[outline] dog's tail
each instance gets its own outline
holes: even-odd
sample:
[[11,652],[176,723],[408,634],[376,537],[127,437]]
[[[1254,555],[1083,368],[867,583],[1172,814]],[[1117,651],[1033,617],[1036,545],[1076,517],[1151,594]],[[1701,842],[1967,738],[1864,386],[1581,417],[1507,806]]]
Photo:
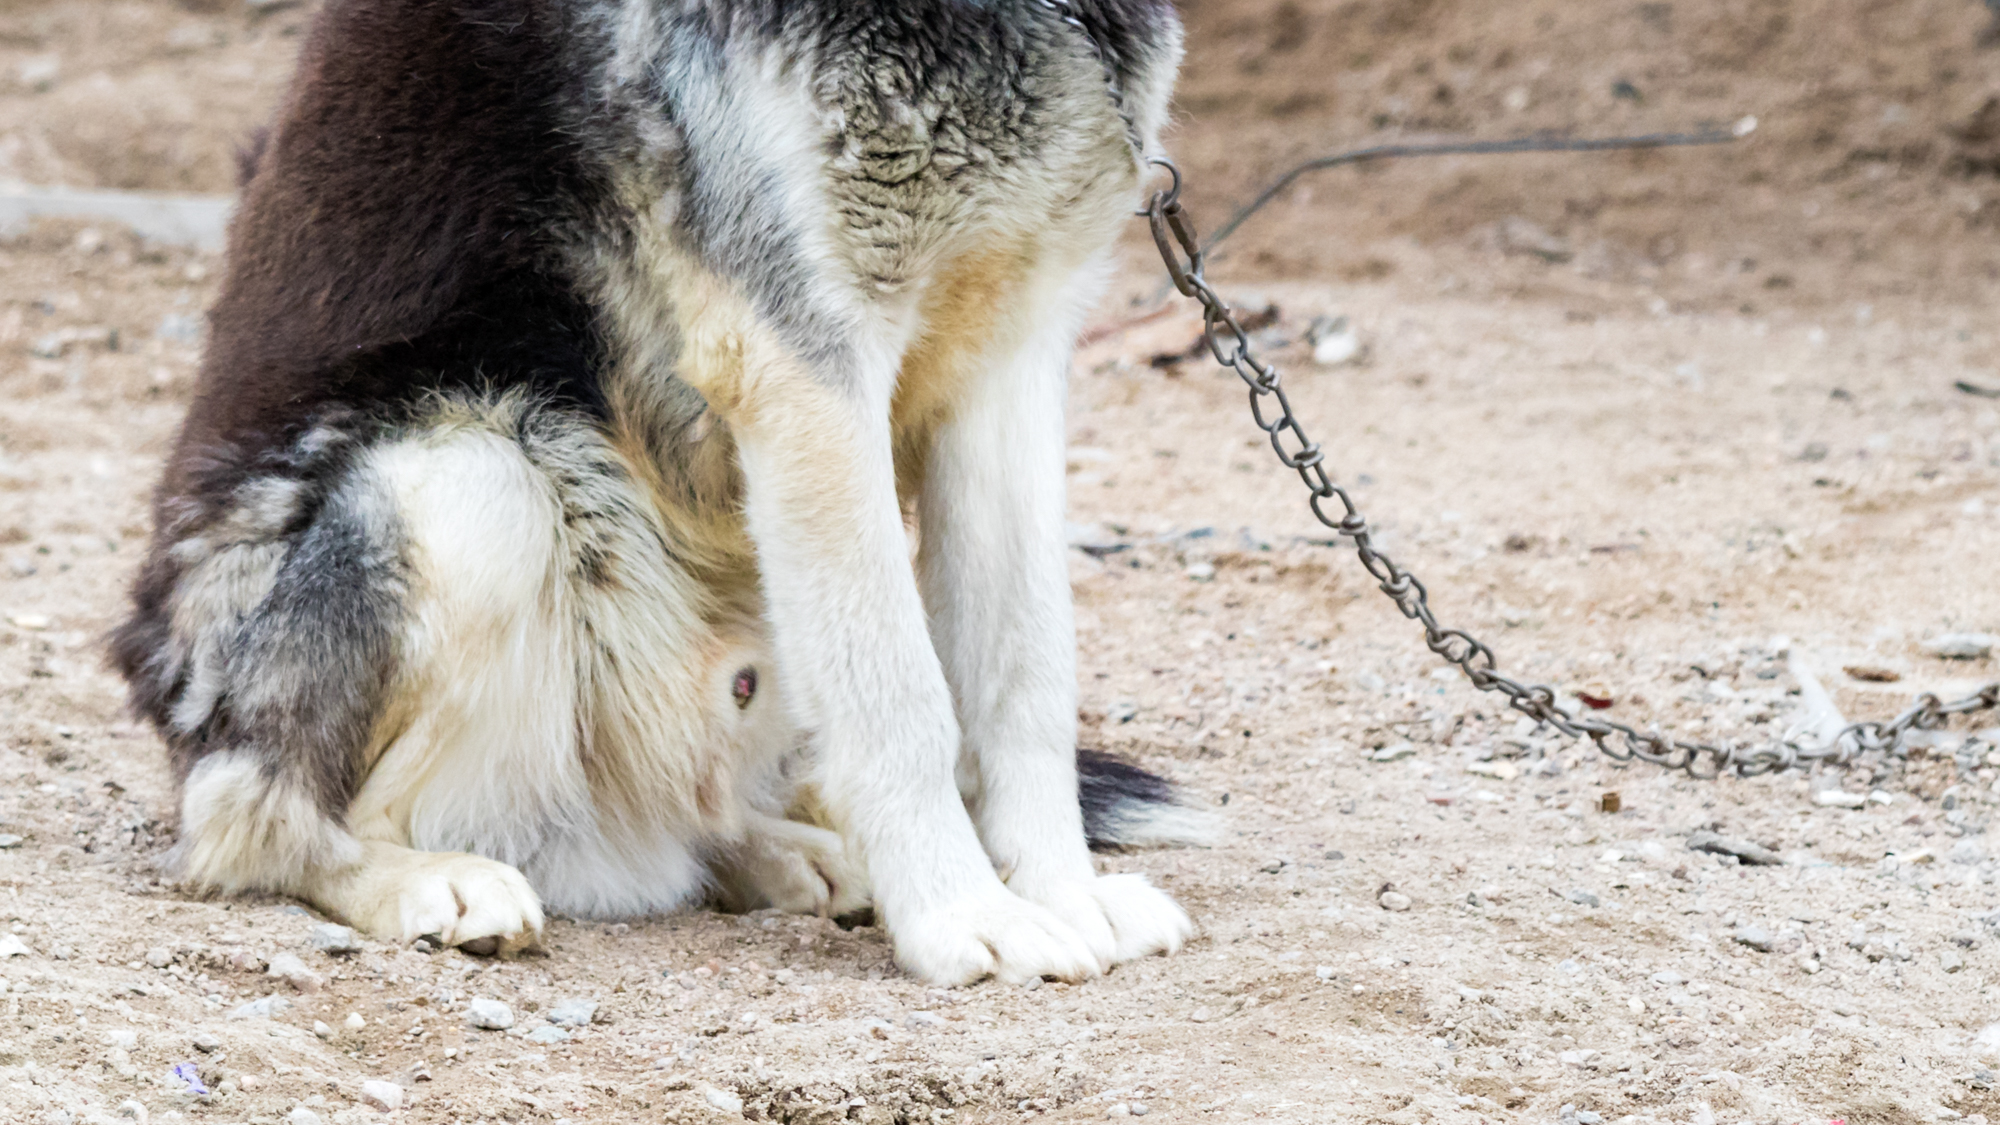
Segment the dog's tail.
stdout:
[[1080,799],[1088,842],[1094,850],[1165,845],[1206,845],[1212,842],[1217,831],[1212,814],[1183,803],[1171,782],[1122,758],[1101,751],[1081,749],[1077,753]]

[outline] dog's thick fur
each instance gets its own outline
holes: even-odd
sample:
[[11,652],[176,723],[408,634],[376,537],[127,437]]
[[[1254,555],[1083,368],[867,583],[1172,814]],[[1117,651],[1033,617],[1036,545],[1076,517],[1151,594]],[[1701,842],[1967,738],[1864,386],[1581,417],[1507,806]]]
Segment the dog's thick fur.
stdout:
[[[1135,203],[1139,169],[1088,41],[1036,0],[332,0],[316,24],[277,124],[245,158],[246,186],[199,389],[157,494],[155,542],[112,648],[140,710],[162,730],[182,785],[181,870],[204,885],[291,892],[380,936],[511,951],[535,939],[544,907],[597,918],[669,910],[711,890],[738,905],[838,913],[873,902],[907,970],[934,982],[1086,975],[1184,941],[1188,917],[1139,876],[1097,876],[1086,847],[1085,809],[1102,839],[1130,843],[1187,834],[1157,778],[1090,757],[1080,805],[1071,611],[1063,542],[1063,386],[1072,339],[1101,282],[1114,230]],[[1180,34],[1167,0],[1077,0],[1149,143],[1163,120]]]

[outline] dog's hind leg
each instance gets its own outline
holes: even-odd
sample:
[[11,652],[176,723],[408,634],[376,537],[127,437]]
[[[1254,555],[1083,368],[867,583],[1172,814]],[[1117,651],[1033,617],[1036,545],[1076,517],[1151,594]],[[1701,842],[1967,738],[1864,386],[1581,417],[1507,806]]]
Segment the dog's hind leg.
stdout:
[[[1071,273],[1045,265],[995,300],[973,284],[959,297],[995,309],[991,329],[938,343],[935,362],[964,369],[936,376],[964,388],[931,432],[919,489],[921,575],[936,647],[952,686],[964,739],[959,778],[983,843],[1011,889],[1049,908],[1079,930],[1106,964],[1179,947],[1193,928],[1175,902],[1137,875],[1097,876],[1088,850],[1078,794],[1074,625],[1064,534],[1065,476],[1064,389],[1076,318],[1089,306],[1091,270]],[[946,328],[968,319],[944,308],[936,320]]]

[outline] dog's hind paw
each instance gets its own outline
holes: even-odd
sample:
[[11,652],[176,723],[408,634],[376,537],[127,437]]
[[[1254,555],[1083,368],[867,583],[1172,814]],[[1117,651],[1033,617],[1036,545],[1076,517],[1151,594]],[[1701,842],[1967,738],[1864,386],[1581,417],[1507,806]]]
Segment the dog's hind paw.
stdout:
[[361,863],[323,880],[305,896],[376,939],[406,944],[423,937],[476,954],[508,956],[534,944],[545,922],[538,896],[521,872],[511,866],[471,854],[422,852],[386,843],[367,842]]
[[1020,898],[996,883],[993,887],[923,911],[890,926],[898,964],[910,974],[936,985],[957,986],[991,975],[1006,983],[1017,984],[1042,976],[1074,981],[1098,975],[1104,969],[1099,958],[1075,930],[1044,908]]
[[1069,923],[1091,947],[1105,967],[1156,953],[1175,953],[1193,933],[1193,924],[1185,912],[1173,899],[1136,873],[1053,880],[1024,886],[1019,878],[1010,884],[1028,900],[1041,904]]

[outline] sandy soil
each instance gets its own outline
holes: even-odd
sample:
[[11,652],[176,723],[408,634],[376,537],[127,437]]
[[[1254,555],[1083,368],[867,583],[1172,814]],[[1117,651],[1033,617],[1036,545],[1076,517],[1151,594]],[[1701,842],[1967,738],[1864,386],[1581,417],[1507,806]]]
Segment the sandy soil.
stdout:
[[[337,958],[304,945],[316,917],[282,899],[210,899],[159,879],[175,816],[156,740],[129,720],[96,648],[146,536],[144,496],[189,387],[216,261],[75,223],[45,225],[0,246],[0,899],[0,1090],[0,1120],[34,1122],[715,1121],[985,1122],[1136,1115],[1203,1121],[1858,1123],[2000,1118],[2000,945],[2000,870],[1991,836],[2000,731],[1939,736],[1911,764],[1707,783],[1610,765],[1521,725],[1438,668],[1261,447],[1234,381],[1183,361],[1196,321],[1181,309],[1148,320],[1156,275],[1135,232],[1127,271],[1075,369],[1071,474],[1085,738],[1173,774],[1228,824],[1220,847],[1106,857],[1172,888],[1202,926],[1192,947],[1085,984],[933,991],[898,976],[881,932],[803,918],[699,914],[618,925],[555,923],[545,956],[505,964],[373,945]],[[2000,388],[1994,220],[2000,54],[1977,46],[1987,15],[1973,2],[1544,4],[1194,2],[1180,135],[1198,214],[1211,219],[1287,158],[1392,136],[1627,132],[1758,115],[1758,133],[1736,148],[1627,156],[1458,159],[1325,174],[1277,205],[1216,267],[1235,299],[1281,312],[1263,339],[1288,364],[1295,401],[1395,553],[1429,582],[1439,613],[1492,639],[1509,669],[1616,701],[1610,715],[1713,737],[1771,737],[1799,717],[1802,669],[1851,717],[1892,714],[1917,690],[1962,691],[2000,676],[1995,660],[1934,660],[1919,645],[1943,632],[2000,632],[2000,402],[1954,386]],[[275,100],[305,8],[67,0],[0,10],[0,178],[174,190],[227,190],[232,148]],[[1315,316],[1347,316],[1366,350],[1357,361],[1321,368],[1299,341]],[[1704,828],[1770,848],[1784,863],[1752,867],[1685,847]],[[510,1004],[512,1031],[468,1028],[469,1002]],[[393,1083],[403,1108],[387,1115],[364,1100],[364,1081]],[[588,1027],[550,1023],[560,1001],[596,1002]],[[1827,788],[1885,796],[1855,811],[1817,803]]]

